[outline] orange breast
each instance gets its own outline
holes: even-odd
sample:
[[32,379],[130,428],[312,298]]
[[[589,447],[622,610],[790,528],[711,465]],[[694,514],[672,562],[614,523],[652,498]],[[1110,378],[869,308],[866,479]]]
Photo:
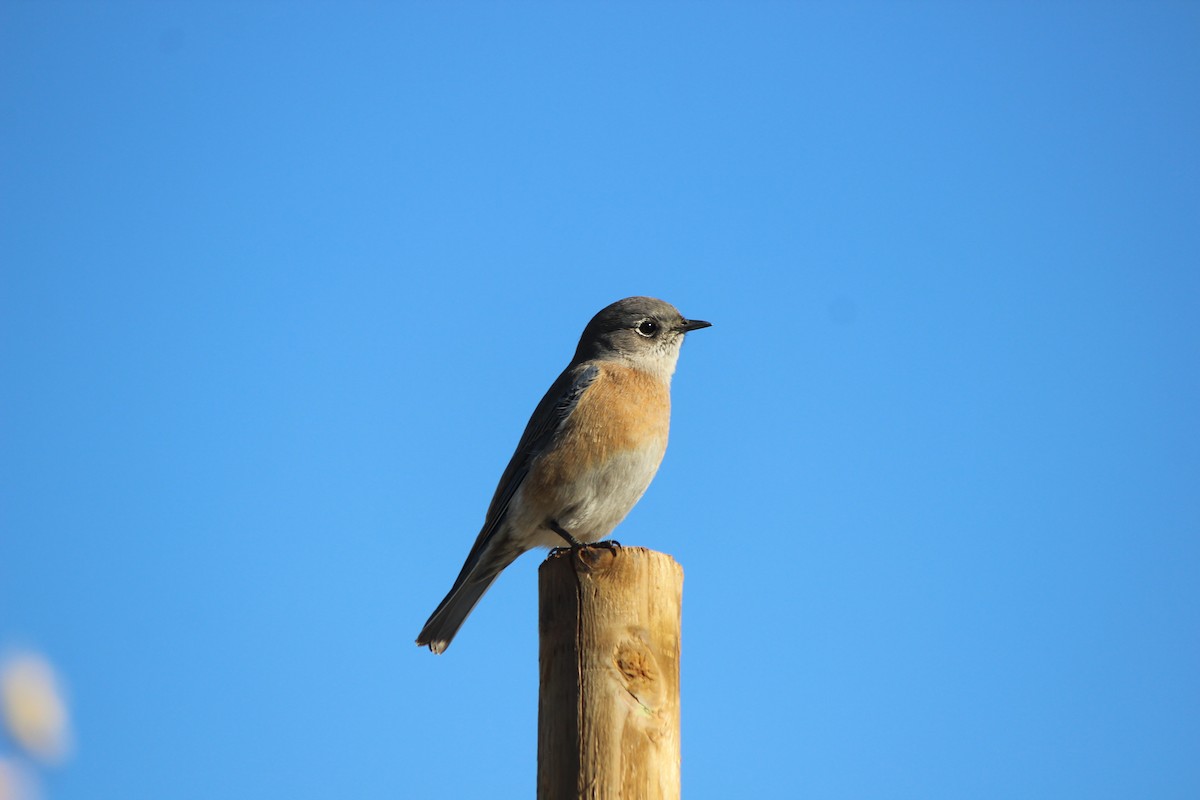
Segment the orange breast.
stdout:
[[670,404],[669,387],[653,377],[633,368],[611,364],[601,364],[599,374],[580,399],[559,436],[557,446],[542,457],[527,478],[526,493],[548,499],[561,487],[574,481],[582,474],[605,463],[616,453],[642,448],[655,448],[661,454],[665,449],[669,430]]

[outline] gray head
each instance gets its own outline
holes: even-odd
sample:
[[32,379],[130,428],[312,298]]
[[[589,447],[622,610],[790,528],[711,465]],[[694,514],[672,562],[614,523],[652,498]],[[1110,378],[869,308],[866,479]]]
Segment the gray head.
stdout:
[[685,333],[710,326],[709,322],[685,319],[674,306],[659,299],[638,296],[617,301],[598,312],[587,325],[581,337],[573,363],[594,359],[623,361],[631,366],[668,378],[673,374],[680,349]]

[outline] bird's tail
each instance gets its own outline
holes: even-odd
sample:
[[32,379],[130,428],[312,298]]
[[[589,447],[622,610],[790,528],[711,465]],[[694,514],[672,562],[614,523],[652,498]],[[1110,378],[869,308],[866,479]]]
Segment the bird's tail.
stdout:
[[485,554],[473,564],[468,560],[454,585],[426,622],[416,640],[417,646],[428,646],[433,653],[440,654],[446,649],[467,617],[501,571],[520,555],[521,550],[509,550],[505,549]]

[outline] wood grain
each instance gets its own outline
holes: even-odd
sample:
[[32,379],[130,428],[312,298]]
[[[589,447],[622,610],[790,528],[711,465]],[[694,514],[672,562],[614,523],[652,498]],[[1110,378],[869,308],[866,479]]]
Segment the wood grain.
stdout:
[[603,800],[676,800],[680,792],[679,676],[682,567],[669,556],[642,548],[587,548],[554,552],[540,567],[540,687],[538,753],[538,799],[557,800],[576,797]]

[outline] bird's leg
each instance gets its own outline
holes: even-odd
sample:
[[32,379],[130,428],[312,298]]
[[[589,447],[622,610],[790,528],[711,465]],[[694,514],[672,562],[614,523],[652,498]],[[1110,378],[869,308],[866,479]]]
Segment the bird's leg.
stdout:
[[549,519],[546,524],[551,530],[560,536],[567,542],[571,549],[576,550],[587,546],[577,539],[565,529],[554,519]]
[[569,532],[559,524],[556,520],[550,519],[546,523],[549,528],[564,539],[569,545],[570,549],[575,550],[590,547],[602,547],[615,553],[621,547],[620,543],[614,540],[608,540],[590,544],[584,543],[577,539]]

